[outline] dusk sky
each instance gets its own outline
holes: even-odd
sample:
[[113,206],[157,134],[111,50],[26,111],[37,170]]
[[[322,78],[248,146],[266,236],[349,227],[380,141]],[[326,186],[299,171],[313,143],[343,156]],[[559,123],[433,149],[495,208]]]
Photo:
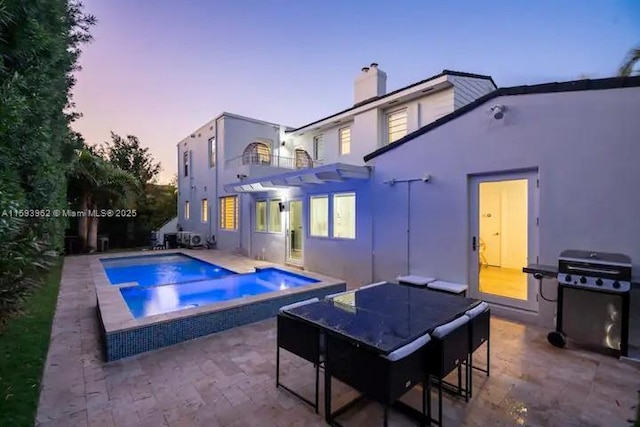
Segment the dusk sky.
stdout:
[[613,1],[519,1],[513,0],[437,2],[433,1],[352,1],[187,0],[85,0],[86,10],[99,20],[93,29],[94,41],[85,47],[74,97],[78,110],[85,116],[73,126],[92,144],[107,141],[110,131],[138,136],[164,168],[159,180],[168,181],[176,171],[176,143],[207,121],[225,111],[296,127],[353,105],[353,82],[361,67],[376,61],[388,75],[387,90],[393,90],[448,69],[492,75],[499,87],[576,79],[584,75],[594,79],[613,75],[631,47],[640,45],[640,0]]

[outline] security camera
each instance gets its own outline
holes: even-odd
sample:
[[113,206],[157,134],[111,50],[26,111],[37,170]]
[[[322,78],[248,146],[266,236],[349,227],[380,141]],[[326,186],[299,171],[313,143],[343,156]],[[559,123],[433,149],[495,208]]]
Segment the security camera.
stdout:
[[430,182],[431,180],[431,175],[427,174],[424,174],[422,178],[422,181],[426,183]]
[[243,174],[237,174],[237,178],[241,180],[242,179],[247,178],[247,175]]
[[493,115],[494,119],[499,120],[503,118],[504,116],[504,111],[506,111],[506,107],[504,105],[498,104],[490,108],[490,113]]

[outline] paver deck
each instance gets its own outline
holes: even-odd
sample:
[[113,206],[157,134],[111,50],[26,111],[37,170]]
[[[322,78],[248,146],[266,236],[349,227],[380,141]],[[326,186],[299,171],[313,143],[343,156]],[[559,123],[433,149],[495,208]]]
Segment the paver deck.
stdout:
[[[322,414],[315,414],[311,408],[286,392],[275,388],[275,320],[271,319],[108,364],[103,362],[99,344],[94,286],[89,268],[90,256],[66,257],[38,410],[37,425],[46,426],[306,426],[325,425]],[[445,426],[629,426],[640,382],[640,371],[637,367],[598,354],[572,349],[555,349],[546,342],[546,331],[534,326],[520,324],[494,317],[492,321],[492,376],[488,378],[479,373],[474,373],[474,398],[468,403],[450,398],[445,399]],[[313,387],[313,370],[309,364],[283,352],[282,368],[283,382],[311,395]],[[381,425],[381,406],[370,403],[346,414],[340,419],[347,426]],[[261,262],[213,251],[206,255],[213,260],[225,258],[222,264],[251,267]],[[334,381],[334,404],[339,405],[355,395],[353,391]],[[401,414],[391,413],[391,426],[414,425]],[[409,401],[419,399],[419,391],[413,391],[406,397]],[[482,359],[482,348],[477,356],[479,365]]]

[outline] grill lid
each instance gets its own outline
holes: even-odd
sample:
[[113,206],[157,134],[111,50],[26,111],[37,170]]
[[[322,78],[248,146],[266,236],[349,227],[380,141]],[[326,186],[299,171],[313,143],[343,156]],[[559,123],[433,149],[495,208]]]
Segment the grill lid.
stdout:
[[596,252],[580,250],[564,250],[560,255],[559,259],[567,261],[588,262],[596,264],[609,264],[625,266],[631,266],[631,260],[629,256],[623,254],[617,253]]

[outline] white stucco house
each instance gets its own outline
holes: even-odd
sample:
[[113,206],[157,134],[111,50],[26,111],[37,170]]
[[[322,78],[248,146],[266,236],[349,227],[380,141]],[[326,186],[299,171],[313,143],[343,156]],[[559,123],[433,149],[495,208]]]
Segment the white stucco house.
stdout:
[[[356,78],[353,107],[297,128],[224,113],[212,120],[178,143],[179,188],[178,221],[183,230],[216,236],[219,248],[233,250],[250,257],[288,264],[345,279],[354,284],[393,279],[403,274],[417,274],[469,285],[469,294],[494,303],[504,311],[546,325],[552,325],[554,305],[539,298],[538,283],[521,271],[527,263],[555,264],[563,248],[587,248],[628,254],[640,272],[640,167],[640,77],[602,79],[497,89],[491,77],[446,70],[437,75],[387,94],[385,73],[373,63]],[[547,283],[546,295],[553,295],[554,283]]]
[[[439,74],[388,93],[386,89],[386,74],[375,63],[362,69],[354,84],[354,104],[345,110],[297,128],[263,121],[224,112],[190,134],[177,144],[179,197],[178,223],[183,230],[201,233],[205,237],[216,236],[218,248],[236,250],[244,255],[282,263],[286,262],[317,271],[331,270],[353,282],[367,281],[371,273],[356,272],[347,262],[338,266],[325,255],[328,247],[335,256],[345,259],[369,251],[371,244],[365,221],[347,220],[354,214],[363,215],[367,210],[370,168],[365,167],[364,156],[409,134],[496,89],[492,77],[446,70]],[[344,210],[342,224],[325,215],[310,222],[310,204],[317,206],[316,211],[334,209],[334,204]],[[326,197],[311,197],[319,190],[328,192]]]

